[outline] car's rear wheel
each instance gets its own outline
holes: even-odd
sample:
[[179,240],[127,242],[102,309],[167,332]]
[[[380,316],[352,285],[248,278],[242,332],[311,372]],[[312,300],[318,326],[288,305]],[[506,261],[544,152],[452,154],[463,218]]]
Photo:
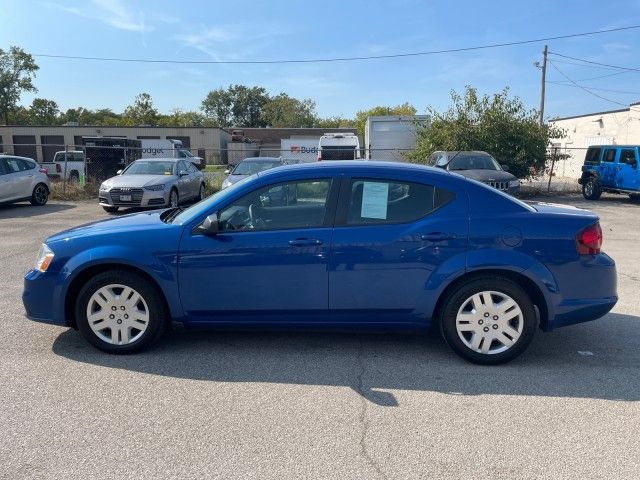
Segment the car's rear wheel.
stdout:
[[179,206],[179,197],[178,192],[175,188],[170,191],[169,200],[169,207],[174,208]]
[[46,204],[48,200],[49,190],[45,184],[39,183],[34,187],[30,201],[31,204],[37,206],[42,206]]
[[200,201],[204,198],[205,198],[206,193],[205,192],[205,185],[204,183],[200,185],[198,197],[197,196],[196,201]]
[[599,181],[595,176],[591,176],[582,184],[582,192],[585,199],[590,200],[597,200],[601,197],[602,191],[601,186]]
[[141,276],[132,272],[115,270],[101,273],[91,278],[81,290],[77,298],[75,311],[78,328],[87,341],[99,349],[109,353],[131,353],[142,350],[158,339],[165,329],[167,317],[162,299],[156,288]]
[[474,363],[489,365],[508,362],[522,353],[528,346],[532,340],[538,325],[538,321],[533,303],[525,291],[517,284],[509,279],[496,277],[484,277],[471,280],[461,286],[448,297],[444,304],[441,315],[441,327],[444,338],[454,351],[463,358]]
[[111,214],[115,213],[118,211],[119,207],[109,207],[105,206],[104,208],[103,206],[104,211]]

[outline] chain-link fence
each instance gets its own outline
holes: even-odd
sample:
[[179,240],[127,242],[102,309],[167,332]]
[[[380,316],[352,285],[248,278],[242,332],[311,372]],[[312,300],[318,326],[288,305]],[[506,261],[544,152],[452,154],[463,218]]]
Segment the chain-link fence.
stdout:
[[[203,171],[213,190],[219,187],[227,173],[244,159],[257,156],[281,158],[286,164],[315,162],[321,159],[328,160],[367,159],[406,162],[414,149],[370,149],[347,147],[334,147],[329,151],[321,152],[315,147],[292,147],[284,150],[274,145],[266,145],[229,143],[227,148],[184,148],[160,152],[143,148],[140,141],[123,138],[105,138],[86,139],[82,145],[42,144],[0,144],[0,152],[35,159],[47,173],[54,189],[61,191],[63,195],[80,190],[88,197],[97,197],[99,185],[104,181],[116,175],[137,159],[173,157],[193,163]],[[577,191],[581,169],[587,149],[555,146],[548,153],[548,161],[544,172],[537,172],[534,178],[526,180],[522,183],[538,190]]]

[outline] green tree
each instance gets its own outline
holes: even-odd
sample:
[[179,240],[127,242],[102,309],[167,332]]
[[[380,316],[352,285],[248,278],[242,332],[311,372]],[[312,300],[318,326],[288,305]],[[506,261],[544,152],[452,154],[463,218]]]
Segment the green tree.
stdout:
[[390,107],[380,106],[376,106],[366,110],[357,111],[356,113],[354,122],[360,136],[364,138],[366,120],[370,116],[384,116],[389,115],[406,116],[415,115],[417,111],[415,107],[407,102],[402,104]]
[[123,123],[127,125],[156,125],[158,120],[159,114],[149,93],[143,92],[136,96],[133,104],[125,108],[123,115]]
[[22,106],[17,106],[9,112],[8,117],[8,125],[32,125],[29,109]]
[[201,127],[208,126],[209,122],[203,114],[195,111],[185,111],[179,108],[173,108],[169,115],[162,115],[159,120],[159,126],[176,127]]
[[315,102],[310,99],[300,100],[289,96],[285,93],[282,93],[270,99],[265,105],[263,109],[263,121],[268,125],[275,128],[292,127],[306,128],[313,127],[317,122],[317,117],[315,111]]
[[347,119],[339,116],[331,116],[333,117],[321,118],[317,118],[316,121],[315,127],[320,128],[330,129],[335,128],[351,128],[355,126],[355,121],[351,119]]
[[54,101],[41,98],[35,98],[32,103],[29,109],[29,115],[31,120],[31,124],[36,125],[54,125],[58,122],[59,109],[57,103]]
[[32,81],[38,68],[32,56],[19,47],[11,46],[8,51],[0,50],[0,114],[4,118],[5,124],[9,124],[9,112],[16,108],[22,92],[36,92],[37,90]]
[[538,114],[534,109],[527,109],[519,97],[510,97],[508,87],[496,94],[479,96],[475,88],[467,86],[463,95],[451,92],[452,105],[442,113],[429,106],[428,112],[431,116],[431,123],[419,130],[415,151],[408,155],[410,159],[419,163],[424,163],[432,152],[438,150],[479,150],[488,152],[502,164],[508,165],[511,173],[521,178],[525,178],[542,173],[546,167],[547,151],[551,138],[564,138],[565,134],[561,129],[548,125],[539,125]]
[[263,107],[269,100],[269,96],[266,90],[262,87],[250,87],[235,84],[225,88],[220,88],[210,91],[202,102],[201,109],[209,120],[215,124],[221,126],[254,127],[261,127],[265,126],[262,114]]

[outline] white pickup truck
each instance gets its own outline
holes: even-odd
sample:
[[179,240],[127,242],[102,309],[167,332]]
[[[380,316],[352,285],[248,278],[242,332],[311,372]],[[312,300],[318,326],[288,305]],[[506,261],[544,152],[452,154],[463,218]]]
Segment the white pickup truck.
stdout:
[[[39,165],[46,170],[49,177],[57,177],[72,182],[78,182],[80,178],[85,172],[85,159],[83,151],[58,151],[55,154],[52,162],[44,162]],[[66,154],[66,162],[65,159],[65,152]]]

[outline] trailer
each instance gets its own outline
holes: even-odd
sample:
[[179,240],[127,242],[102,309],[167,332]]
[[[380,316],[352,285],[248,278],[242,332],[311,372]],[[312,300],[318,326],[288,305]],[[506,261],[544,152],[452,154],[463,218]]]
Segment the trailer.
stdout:
[[413,116],[376,116],[368,117],[365,126],[365,157],[368,159],[394,161],[406,161],[405,154],[415,149],[418,129],[428,125],[430,118],[428,115],[417,115]]

